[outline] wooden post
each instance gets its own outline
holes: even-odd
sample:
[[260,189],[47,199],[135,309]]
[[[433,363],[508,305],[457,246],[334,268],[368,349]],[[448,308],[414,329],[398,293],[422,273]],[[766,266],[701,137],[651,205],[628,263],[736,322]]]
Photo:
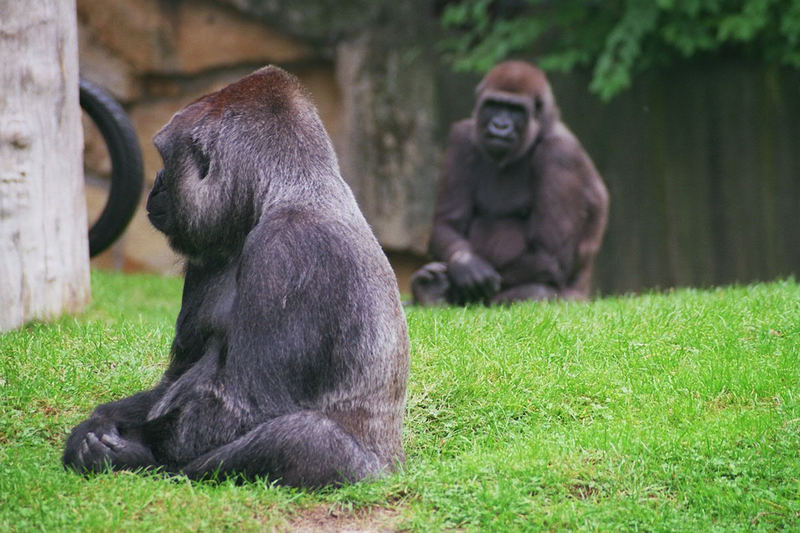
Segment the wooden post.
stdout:
[[78,89],[78,56],[75,0],[0,0],[0,152],[0,331],[12,330],[30,320],[55,318],[62,313],[80,311],[90,300],[88,245],[82,161],[83,147]]

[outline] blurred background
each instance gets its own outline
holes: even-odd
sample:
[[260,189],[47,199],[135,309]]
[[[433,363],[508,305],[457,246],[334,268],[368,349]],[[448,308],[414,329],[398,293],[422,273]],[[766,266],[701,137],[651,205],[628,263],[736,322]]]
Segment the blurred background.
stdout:
[[[611,197],[610,218],[604,245],[597,259],[595,287],[601,294],[764,280],[795,274],[800,266],[800,71],[789,61],[769,60],[770,44],[758,40],[770,31],[770,16],[796,21],[795,46],[800,40],[800,6],[781,13],[780,2],[738,2],[771,5],[772,12],[743,14],[729,37],[716,27],[717,46],[703,46],[703,34],[692,33],[715,16],[715,11],[667,11],[634,11],[635,2],[449,1],[322,0],[77,0],[81,75],[111,91],[129,113],[143,148],[147,191],[161,165],[151,139],[176,111],[191,101],[271,62],[297,75],[312,94],[337,151],[343,174],[397,272],[401,290],[408,291],[408,275],[425,261],[439,165],[449,124],[471,113],[475,86],[482,71],[509,55],[546,67],[565,123],[576,133],[607,183]],[[148,222],[142,207],[118,243],[92,261],[93,268],[179,273],[182,263]],[[87,190],[90,222],[103,206],[110,163],[101,137],[85,119]],[[604,71],[602,54],[610,49],[628,71]],[[657,47],[670,39],[678,43],[672,56]],[[702,4],[678,1],[659,5]]]

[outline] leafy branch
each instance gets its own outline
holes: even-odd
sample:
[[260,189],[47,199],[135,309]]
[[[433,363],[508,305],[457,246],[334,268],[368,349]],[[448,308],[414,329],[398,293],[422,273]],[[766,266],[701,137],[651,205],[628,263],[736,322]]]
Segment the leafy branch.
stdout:
[[456,70],[482,72],[507,57],[525,55],[531,57],[545,70],[568,72],[579,67],[591,68],[593,73],[590,89],[606,101],[630,86],[634,77],[646,69],[699,55],[730,51],[773,64],[800,68],[800,0],[459,0],[448,4],[442,11],[441,21],[447,32],[441,41],[441,48]]

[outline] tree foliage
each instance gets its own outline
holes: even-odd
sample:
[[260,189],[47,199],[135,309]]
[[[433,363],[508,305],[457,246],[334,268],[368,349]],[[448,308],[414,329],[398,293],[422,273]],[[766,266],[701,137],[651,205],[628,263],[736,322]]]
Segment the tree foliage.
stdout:
[[770,63],[800,68],[800,0],[458,0],[446,3],[440,18],[448,32],[442,41],[442,48],[457,70],[483,72],[499,61],[510,56],[531,55],[544,70],[568,72],[577,67],[590,67],[593,73],[590,90],[607,100],[628,87],[635,75],[649,68],[663,66],[677,60],[704,54],[731,52]]

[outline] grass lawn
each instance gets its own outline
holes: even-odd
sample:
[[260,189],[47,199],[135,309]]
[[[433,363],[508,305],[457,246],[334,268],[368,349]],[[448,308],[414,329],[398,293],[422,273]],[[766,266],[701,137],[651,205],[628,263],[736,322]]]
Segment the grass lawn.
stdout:
[[93,304],[83,315],[0,335],[0,531],[112,531],[313,530],[512,531],[516,530],[683,531],[747,531],[800,530],[800,286],[795,281],[602,299],[591,303],[529,304],[500,309],[407,309],[412,348],[405,437],[406,469],[387,478],[319,492],[288,490],[264,482],[241,485],[200,483],[153,474],[115,473],[86,479],[61,469],[60,456],[66,433],[96,405],[152,386],[164,370],[180,300],[182,280],[93,272]]

